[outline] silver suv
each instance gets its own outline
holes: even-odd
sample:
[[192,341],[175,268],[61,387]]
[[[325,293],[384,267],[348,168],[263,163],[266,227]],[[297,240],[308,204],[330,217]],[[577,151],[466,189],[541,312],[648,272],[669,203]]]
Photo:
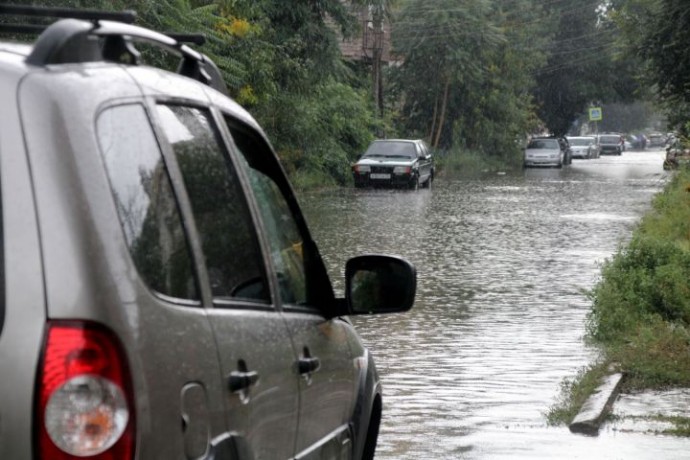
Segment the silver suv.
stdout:
[[[345,264],[345,298],[336,298],[323,263],[278,160],[260,127],[247,112],[227,97],[218,69],[208,58],[171,37],[127,23],[128,15],[104,21],[99,13],[1,5],[0,14],[67,16],[46,28],[32,45],[0,41],[0,183],[1,189],[0,306],[0,459],[373,459],[381,413],[381,385],[373,361],[347,317],[356,314],[402,312],[412,307],[416,286],[416,270],[405,260],[390,256],[368,255],[352,258]],[[181,56],[178,74],[142,65],[135,45],[142,41]],[[13,25],[5,30],[22,33],[33,28]]]

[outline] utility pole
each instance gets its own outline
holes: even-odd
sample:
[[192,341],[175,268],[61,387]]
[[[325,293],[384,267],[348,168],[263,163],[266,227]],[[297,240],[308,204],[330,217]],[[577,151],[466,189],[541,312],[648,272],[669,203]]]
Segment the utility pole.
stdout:
[[362,44],[366,56],[370,51],[371,67],[371,79],[372,94],[379,116],[383,118],[383,73],[381,70],[383,59],[383,50],[384,40],[383,25],[384,9],[383,5],[369,5],[367,8],[367,17],[364,28],[364,40]]
[[382,66],[382,58],[384,43],[383,12],[383,8],[376,6],[370,8],[371,14],[371,21],[373,41],[372,52],[372,81],[373,97],[380,117],[383,117],[383,89]]

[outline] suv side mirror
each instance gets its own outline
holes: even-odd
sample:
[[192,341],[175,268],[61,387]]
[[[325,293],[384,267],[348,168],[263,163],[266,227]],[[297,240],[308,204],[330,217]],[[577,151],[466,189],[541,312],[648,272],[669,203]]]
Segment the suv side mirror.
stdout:
[[353,258],[347,261],[345,270],[346,284],[345,293],[348,315],[402,312],[407,311],[413,306],[416,290],[416,271],[413,265],[404,259],[392,256],[378,255],[366,255]]

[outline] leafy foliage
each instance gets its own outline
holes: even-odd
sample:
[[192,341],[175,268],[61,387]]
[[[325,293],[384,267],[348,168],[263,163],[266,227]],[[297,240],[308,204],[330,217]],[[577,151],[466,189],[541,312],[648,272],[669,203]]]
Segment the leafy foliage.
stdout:
[[670,124],[685,131],[685,123],[690,117],[690,94],[687,90],[690,86],[690,55],[687,45],[690,40],[690,4],[683,0],[618,0],[612,3],[615,12],[614,17],[621,31],[621,42],[627,56],[637,61],[643,81],[654,89],[662,105],[668,113]]
[[549,131],[558,135],[566,135],[576,117],[584,112],[591,103],[599,105],[604,102],[627,101],[633,97],[636,86],[633,79],[629,77],[628,62],[615,60],[615,39],[617,32],[616,27],[601,10],[602,1],[596,0],[570,0],[572,1],[554,2],[545,10],[546,33],[553,35],[547,47],[548,57],[547,65],[538,71],[535,95],[538,105],[539,116],[544,122]]
[[486,0],[469,4],[448,0],[430,3],[422,0],[409,0],[404,5],[399,19],[394,23],[393,40],[396,52],[405,58],[396,77],[396,84],[404,90],[405,98],[402,123],[418,137],[429,137],[434,146],[439,146],[443,134],[443,144],[447,146],[451,143],[453,123],[458,117],[462,102],[467,94],[480,79],[483,70],[481,57],[485,50],[495,46],[503,37],[488,20],[490,12]]

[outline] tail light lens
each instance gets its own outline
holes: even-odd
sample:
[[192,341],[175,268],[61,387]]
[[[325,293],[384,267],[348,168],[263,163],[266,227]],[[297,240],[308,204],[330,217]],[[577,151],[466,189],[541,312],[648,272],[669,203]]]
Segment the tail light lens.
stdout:
[[131,380],[122,347],[114,334],[104,328],[85,323],[72,323],[55,322],[49,324],[44,344],[43,357],[38,377],[37,410],[39,459],[46,460],[88,459],[109,460],[133,459],[134,447],[134,422],[133,418]]

